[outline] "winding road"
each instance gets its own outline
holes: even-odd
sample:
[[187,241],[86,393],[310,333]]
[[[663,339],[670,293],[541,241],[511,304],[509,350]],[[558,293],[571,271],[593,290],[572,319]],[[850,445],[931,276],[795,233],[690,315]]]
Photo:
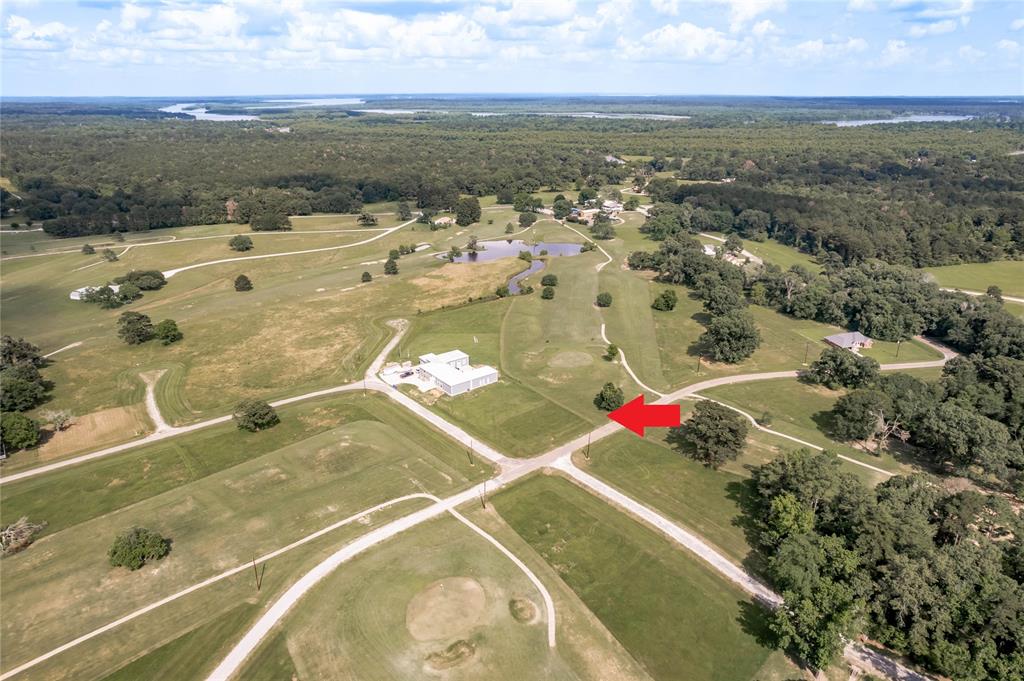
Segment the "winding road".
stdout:
[[[448,512],[493,544],[523,570],[542,595],[546,609],[549,646],[556,646],[554,605],[547,590],[527,566],[499,542],[458,513],[457,507],[492,493],[531,473],[546,470],[556,471],[587,490],[628,513],[694,554],[718,573],[770,608],[782,604],[781,597],[694,533],[579,468],[572,462],[572,454],[593,442],[617,433],[622,427],[612,421],[534,458],[520,459],[509,457],[481,442],[416,401],[376,378],[388,355],[401,340],[409,324],[402,319],[391,323],[395,333],[371,364],[363,380],[272,402],[275,407],[355,390],[371,390],[385,395],[498,467],[498,474],[494,478],[444,499],[423,493],[392,500],[322,529],[258,560],[262,562],[382,508],[413,498],[429,499],[432,504],[374,529],[349,542],[311,569],[275,600],[211,673],[208,681],[224,681],[234,676],[267,635],[318,582],[349,560],[367,550],[426,521]],[[138,440],[1,477],[0,485],[30,478],[229,421],[232,417],[227,415],[184,426],[170,426],[159,416],[154,393],[155,379],[147,384],[147,408],[156,414],[157,431]],[[0,681],[9,678],[162,605],[250,567],[251,562],[222,573],[148,605],[2,674]],[[639,380],[620,351],[623,368],[640,386],[658,396],[654,403],[666,404],[689,398],[705,399],[695,393],[711,387],[767,379],[796,377],[797,371],[769,372],[716,378],[699,382],[666,394],[651,390]],[[846,650],[847,661],[891,678],[921,681],[928,679],[877,652],[853,643]],[[239,260],[275,257],[348,248],[373,241],[407,225],[408,221],[372,238],[343,246],[198,263],[164,273],[168,276],[190,269]],[[882,365],[883,371],[942,366],[955,353],[930,343],[944,355],[940,360]],[[613,258],[598,245],[607,260],[596,267],[599,271]],[[781,433],[776,433],[807,446],[817,447]],[[602,339],[609,342],[602,325]]]

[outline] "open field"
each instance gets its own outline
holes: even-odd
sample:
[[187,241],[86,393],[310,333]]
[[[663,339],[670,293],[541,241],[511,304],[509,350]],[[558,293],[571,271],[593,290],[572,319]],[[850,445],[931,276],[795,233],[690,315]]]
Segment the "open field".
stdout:
[[[68,299],[67,293],[78,286],[101,283],[134,267],[168,267],[189,264],[192,258],[163,258],[181,248],[206,248],[215,243],[219,257],[231,257],[219,239],[134,249],[119,261],[76,272],[72,264],[81,262],[81,254],[24,259],[5,263],[3,298],[5,332],[29,338],[47,352],[81,340],[82,345],[57,356],[43,374],[56,385],[47,408],[69,408],[79,415],[137,404],[143,395],[137,373],[153,369],[170,370],[158,386],[158,398],[168,421],[179,424],[226,412],[244,395],[270,399],[346,382],[359,376],[386,334],[382,321],[490,293],[518,268],[515,262],[450,267],[425,252],[403,257],[398,277],[382,276],[382,260],[396,245],[427,241],[440,245],[452,239],[465,244],[468,229],[433,231],[414,224],[376,242],[341,250],[290,257],[222,264],[180,273],[160,291],[150,291],[130,307],[109,311]],[[116,317],[125,309],[140,311],[156,320],[175,318],[186,337],[169,348],[153,343],[129,347],[116,338]],[[235,293],[231,281],[240,272],[254,280],[254,291]],[[349,235],[290,235],[266,238],[336,240]],[[478,225],[480,236],[497,235],[504,227]],[[374,282],[362,284],[359,277],[364,270],[374,273]],[[122,441],[134,435],[126,429]],[[254,253],[261,252],[259,236]]]
[[[4,606],[15,609],[24,617],[3,621],[4,641],[19,654],[4,656],[7,668],[154,600],[293,541],[360,510],[403,495],[426,491],[446,496],[492,474],[488,464],[470,461],[465,451],[406,412],[377,396],[349,396],[282,410],[283,423],[267,432],[255,434],[203,432],[183,437],[159,451],[144,451],[93,464],[9,486],[2,507],[5,517],[24,515],[49,522],[46,534],[29,550],[1,563]],[[174,540],[170,556],[136,573],[109,567],[105,549],[117,532],[134,525],[153,528]],[[239,440],[234,460],[213,462],[220,470],[203,470],[205,456],[219,453],[218,441]],[[262,450],[256,440],[266,437],[276,444]],[[26,617],[34,626],[25,629]],[[70,606],[77,615],[66,615]]]
[[[541,596],[519,568],[487,542],[452,517],[444,517],[418,527],[336,570],[307,595],[282,623],[278,637],[256,653],[241,678],[278,678],[264,673],[262,669],[294,669],[298,677],[367,680],[454,678],[458,679],[647,679],[629,655],[608,636],[550,570],[543,578],[558,595],[559,645],[553,650],[547,645]],[[509,612],[512,599],[526,599],[537,613],[522,623]],[[466,643],[464,658],[444,661],[430,657],[461,641]],[[516,554],[533,554],[527,546],[516,546]]]
[[680,670],[686,669],[686,679],[750,680],[774,653],[758,642],[766,629],[761,609],[748,601],[743,593],[707,569],[697,559],[667,542],[664,538],[560,478],[537,476],[496,495],[492,502],[508,523],[559,572],[562,578],[654,679],[678,679]]
[[[821,266],[808,254],[804,253],[793,247],[785,245],[770,238],[763,242],[759,242],[747,239],[741,239],[744,249],[768,263],[776,264],[784,270],[788,270],[792,265],[799,265],[812,272],[820,272]],[[718,246],[723,242],[702,236],[696,237],[703,243]],[[714,233],[715,236],[726,238],[724,233]]]
[[[831,439],[828,434],[831,423],[831,409],[836,401],[846,390],[833,391],[819,385],[805,384],[796,379],[775,379],[713,388],[702,392],[706,396],[739,408],[759,419],[766,413],[771,416],[770,428],[815,444],[830,450],[896,473],[908,472],[908,466],[887,452],[879,456],[848,443]],[[911,372],[921,378],[934,379],[940,375],[940,369]]]
[[932,275],[940,286],[983,292],[992,284],[1002,289],[1003,294],[1016,297],[1024,297],[1024,261],[997,261],[986,263],[978,263],[924,268],[924,271]]

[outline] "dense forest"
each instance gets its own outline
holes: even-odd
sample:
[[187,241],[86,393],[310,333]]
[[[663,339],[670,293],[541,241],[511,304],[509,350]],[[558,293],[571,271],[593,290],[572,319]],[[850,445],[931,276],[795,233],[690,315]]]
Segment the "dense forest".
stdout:
[[[884,101],[855,106],[800,101],[754,109],[740,101],[679,105],[692,120],[588,119],[517,114],[487,117],[432,114],[408,116],[354,115],[336,109],[274,113],[264,120],[226,123],[109,114],[110,103],[88,101],[59,114],[55,103],[17,103],[6,108],[2,165],[15,190],[2,192],[3,214],[43,223],[46,230],[58,237],[227,221],[229,198],[239,205],[230,218],[243,222],[265,211],[294,214],[359,210],[364,204],[402,198],[430,208],[451,208],[460,196],[643,183],[655,201],[680,206],[679,228],[733,226],[748,239],[774,238],[812,253],[835,252],[847,265],[873,258],[914,266],[989,260],[1024,255],[1024,156],[1010,154],[1024,146],[1021,121],[1007,117],[996,103],[944,102],[943,110],[974,113],[979,118],[955,123],[904,124],[839,128],[806,121],[805,114],[843,113],[846,117],[889,111]],[[608,154],[627,157],[626,165],[605,161]],[[146,107],[131,101],[124,105],[129,112]],[[723,110],[747,120],[720,117]]]

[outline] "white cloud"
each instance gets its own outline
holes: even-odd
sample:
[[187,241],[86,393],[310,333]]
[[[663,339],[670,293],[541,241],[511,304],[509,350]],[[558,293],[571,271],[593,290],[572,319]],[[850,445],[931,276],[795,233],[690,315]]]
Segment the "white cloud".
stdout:
[[927,6],[916,14],[921,17],[928,18],[961,17],[970,14],[974,9],[974,0],[940,0],[939,2]]
[[735,32],[739,31],[748,23],[759,16],[771,11],[785,11],[787,4],[786,0],[712,0],[720,4],[729,5],[730,31]]
[[674,16],[678,15],[679,11],[679,4],[680,0],[650,0],[651,7],[656,13]]
[[835,59],[851,54],[865,51],[868,46],[866,41],[861,38],[851,38],[828,41],[821,39],[807,40],[793,46],[775,48],[781,60],[789,64],[801,64],[814,63],[829,59]]
[[873,0],[849,0],[847,7],[847,11],[874,11],[877,7]]
[[472,19],[482,24],[492,24],[501,26],[516,25],[545,25],[562,22],[572,18],[577,14],[577,8],[575,0],[512,0],[506,4],[507,9],[499,9],[494,6],[486,5],[479,7],[472,12]]
[[878,59],[877,64],[882,67],[890,67],[910,60],[915,55],[916,50],[908,45],[904,40],[889,40]]
[[127,3],[122,7],[119,27],[123,30],[134,30],[137,26],[139,22],[148,18],[153,14],[151,9],[131,3]]
[[961,59],[971,63],[975,63],[986,55],[987,53],[970,45],[963,45],[958,49],[958,54]]
[[781,32],[781,31],[777,25],[769,19],[765,19],[758,22],[752,27],[751,32],[754,36],[761,37],[768,35]]
[[1021,48],[1020,44],[1012,40],[1004,39],[997,42],[997,47],[1011,56],[1015,56],[1020,52]]
[[56,21],[35,25],[27,18],[13,14],[8,17],[5,27],[9,38],[5,43],[5,47],[24,50],[56,50],[65,46],[77,29]]
[[747,51],[748,47],[741,41],[730,38],[711,27],[703,28],[688,22],[683,22],[676,25],[666,25],[647,33],[635,42],[620,38],[618,46],[628,58],[644,60],[671,60],[721,62]]
[[1011,29],[1015,31],[1024,28],[1024,18],[1014,20],[1011,24]]
[[909,34],[913,37],[917,38],[927,36],[944,34],[954,31],[957,25],[956,21],[952,19],[947,19],[931,23],[923,24],[917,24],[911,27]]

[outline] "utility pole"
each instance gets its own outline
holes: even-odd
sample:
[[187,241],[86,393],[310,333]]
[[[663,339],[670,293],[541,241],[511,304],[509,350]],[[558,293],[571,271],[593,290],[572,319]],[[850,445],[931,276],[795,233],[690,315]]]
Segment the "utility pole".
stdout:
[[585,457],[587,461],[590,461],[590,452],[592,432],[588,432],[588,441],[587,446],[585,452]]
[[810,342],[808,341],[809,342],[805,342],[805,352],[803,361],[803,365],[807,365],[807,361],[809,352]]
[[469,460],[470,466],[475,466],[475,462],[473,457],[474,447],[472,439],[470,442],[470,448],[467,452],[467,456]]
[[696,372],[699,376],[700,373],[702,357],[701,355],[698,355],[697,365]]
[[266,565],[264,562],[262,565],[262,571],[257,570],[256,557],[254,553],[252,564],[254,571],[254,575],[256,583],[257,591],[261,591],[262,580]]
[[898,358],[902,341],[903,340],[897,340],[897,344],[896,353],[895,357]]

